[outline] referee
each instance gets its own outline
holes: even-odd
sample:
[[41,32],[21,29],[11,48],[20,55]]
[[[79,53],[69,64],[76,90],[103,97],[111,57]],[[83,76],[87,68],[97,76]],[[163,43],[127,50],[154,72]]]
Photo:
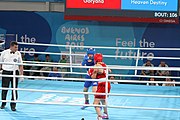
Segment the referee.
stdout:
[[[13,81],[13,77],[6,77],[9,75],[13,75],[13,71],[15,71],[15,74],[18,75],[23,75],[23,65],[16,65],[16,63],[23,63],[22,59],[21,54],[18,50],[18,43],[14,41],[13,40],[10,44],[10,48],[6,50],[4,50],[1,54],[0,58],[0,62],[11,63],[9,64],[5,64],[1,63],[1,68],[3,71],[2,70],[2,75],[7,75],[2,77],[2,87],[5,88],[9,88],[10,83],[11,83],[11,87],[15,86],[15,88],[19,87],[18,86],[18,78],[15,78],[15,85],[14,85]],[[2,90],[1,97],[2,100],[6,100],[8,90]],[[11,108],[12,111],[16,111],[16,104],[15,102],[11,102],[10,104]],[[14,93],[12,89],[12,96],[11,100],[13,101],[16,100],[18,97],[17,90],[15,90],[16,99],[14,97]],[[1,107],[1,109],[4,109],[6,105],[6,102],[2,102]]]

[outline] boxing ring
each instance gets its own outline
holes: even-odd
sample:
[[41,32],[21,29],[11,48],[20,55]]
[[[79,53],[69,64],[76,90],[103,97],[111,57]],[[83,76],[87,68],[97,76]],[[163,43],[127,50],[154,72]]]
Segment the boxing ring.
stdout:
[[[24,80],[19,83],[18,91],[19,97],[17,101],[17,112],[12,112],[8,103],[5,109],[0,110],[0,115],[3,120],[65,120],[80,120],[83,118],[86,120],[96,120],[97,115],[94,109],[93,100],[94,93],[91,92],[91,88],[88,93],[90,96],[90,102],[89,107],[84,110],[79,109],[83,105],[84,105],[83,88],[84,81],[87,79],[81,78],[70,77],[64,78],[54,78],[35,76],[18,76],[14,75],[14,77],[24,78]],[[133,84],[111,84],[112,88],[110,93],[105,95],[109,95],[108,104],[109,120],[128,120],[132,119],[137,120],[176,120],[180,119],[180,86],[173,87],[169,86],[153,86],[139,85],[139,83],[171,83],[180,84],[179,82],[150,81],[128,80],[118,79],[120,80],[111,80],[111,82],[118,82],[122,83],[127,82]],[[68,64],[56,63],[36,62],[36,64],[32,61],[25,62],[24,65],[46,66],[67,67],[71,68],[69,72],[60,72],[60,73],[80,75],[84,75],[87,73],[81,72],[74,72],[73,69],[76,68],[87,68],[87,67],[72,63],[72,54],[73,53],[69,52],[70,58],[70,63]],[[133,70],[135,71],[140,70],[158,70],[169,70],[180,71],[180,67],[172,67],[164,68],[152,67],[154,68],[135,66],[128,66],[108,65],[108,69]],[[135,73],[134,75],[130,75],[127,77],[144,77]],[[113,74],[109,73],[107,74],[112,75],[119,76],[123,77],[128,75]],[[9,102],[11,96],[9,91],[8,93],[7,102]],[[172,78],[179,79],[178,75],[169,77]],[[153,76],[156,78],[165,78],[162,76]],[[39,71],[35,70],[26,70],[28,71],[39,72]],[[114,57],[109,55],[103,55],[109,57]],[[52,54],[62,54],[60,53],[49,53]],[[134,56],[137,58],[137,63],[139,56]],[[168,59],[177,59],[172,57]],[[42,72],[51,72],[49,71],[41,71]],[[109,81],[108,77],[105,81]],[[13,88],[7,88],[10,90]],[[69,50],[71,51],[71,46]]]

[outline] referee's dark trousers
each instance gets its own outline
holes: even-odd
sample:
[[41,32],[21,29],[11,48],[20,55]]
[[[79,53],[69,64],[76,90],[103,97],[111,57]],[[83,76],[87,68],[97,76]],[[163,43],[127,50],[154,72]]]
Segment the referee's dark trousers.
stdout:
[[[2,77],[2,87],[5,88],[9,88],[10,83],[11,83],[11,87],[12,89],[14,85],[13,81],[13,77]],[[2,90],[2,92],[1,96],[2,100],[6,100],[8,90]],[[3,70],[2,73],[2,75],[13,75],[13,71],[9,71]],[[11,102],[10,104],[11,108],[15,108],[16,107],[16,103],[15,102]],[[19,87],[18,86],[18,78],[16,78],[15,81],[15,88]],[[12,101],[15,100],[14,95],[13,89],[12,91],[12,98],[11,99]],[[16,100],[18,97],[17,90],[15,90]],[[2,105],[5,106],[6,104],[6,102],[2,102]],[[16,75],[19,75],[19,73],[17,69],[16,71]]]

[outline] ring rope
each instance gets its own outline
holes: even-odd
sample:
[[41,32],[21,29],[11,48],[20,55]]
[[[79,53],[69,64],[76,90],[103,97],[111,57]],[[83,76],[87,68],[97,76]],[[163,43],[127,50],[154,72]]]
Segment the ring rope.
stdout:
[[[180,67],[150,67],[136,66],[138,67],[132,66],[116,66],[118,67],[112,66],[108,66],[103,68],[110,69],[126,70],[163,70],[176,71],[180,71]],[[18,65],[22,65],[37,66],[43,66],[45,65],[51,67],[55,67],[53,66],[58,67],[65,67],[80,68],[99,68],[101,67],[89,66],[74,66],[60,65],[56,65],[40,64],[28,64],[16,63],[4,62],[0,62],[0,64],[7,64]]]
[[[138,50],[136,49],[145,50],[159,50],[166,51],[164,50],[170,51],[168,50],[174,51],[175,50],[180,51],[180,48],[137,48],[123,47],[114,47],[100,46],[77,46],[73,45],[75,46],[69,45],[63,45],[51,44],[37,43],[33,43],[33,45],[38,46],[44,46],[59,47],[70,47],[74,48],[72,47],[83,48],[88,48],[93,47],[94,48],[109,49],[117,49],[132,50]],[[19,43],[17,44],[20,44],[25,45],[23,44],[27,45],[31,45],[32,47],[32,43],[17,42]]]
[[[114,108],[129,109],[134,109],[149,110],[153,110],[168,111],[178,111],[179,113],[180,109],[174,108],[159,108],[145,107],[128,106],[117,106],[107,105],[108,108]],[[48,104],[55,105],[70,106],[82,106],[86,104],[80,104],[66,103],[51,102],[34,102],[20,101],[16,101],[4,100],[1,102],[14,102],[18,103],[31,104],[43,104],[50,105]],[[100,105],[88,104],[85,106],[94,107],[96,106],[101,107],[107,107],[104,105]]]
[[25,91],[36,92],[55,93],[70,94],[84,94],[95,95],[99,94],[97,95],[102,95],[117,96],[121,96],[136,97],[148,97],[163,98],[180,98],[180,96],[170,95],[160,95],[144,94],[123,94],[113,93],[109,93],[105,94],[107,93],[103,93],[87,92],[81,92],[67,91],[51,90],[46,90],[32,89],[16,88],[4,88],[0,87],[0,89],[5,90],[14,90]]
[[[144,58],[149,59],[147,58],[160,59],[167,59],[176,60],[180,60],[180,58],[178,57],[150,57],[140,56],[137,58],[137,56],[123,56],[109,55],[103,55],[103,57],[114,58],[130,58],[138,59],[142,58],[140,59]],[[72,54],[68,53],[62,53],[48,52],[40,52],[26,51],[19,51],[22,53],[31,53],[40,54],[44,54],[59,55],[67,55],[71,56],[69,55],[74,56],[84,56],[84,54],[70,53]]]
[[[79,82],[85,81],[89,81],[89,79],[81,78],[67,78],[53,77],[36,76],[29,76],[15,75],[0,75],[2,77],[15,77],[22,78],[26,78],[33,79],[31,78],[36,79],[41,79],[56,80],[61,80],[66,81],[64,80],[71,81],[81,81]],[[169,81],[171,82],[165,81],[146,81],[132,80],[112,80],[106,79],[108,80],[103,80],[91,79],[91,81],[103,81],[114,82],[118,82],[123,83],[121,82],[126,83],[126,82],[131,83],[163,83],[168,84],[166,83],[173,84],[180,84],[180,82],[175,82]],[[65,73],[67,72],[63,72],[61,73]]]
[[[80,82],[84,81],[88,81],[90,79],[80,78],[62,78],[52,77],[36,76],[27,76],[23,75],[25,76],[19,75],[4,75],[0,74],[0,77],[11,77],[26,78],[31,78],[40,79],[44,79],[55,80],[53,79],[57,80],[61,80],[76,81],[82,81]],[[108,82],[120,82],[127,83],[125,82],[132,83],[165,83],[176,84],[180,84],[180,82],[175,82],[169,81],[171,82],[165,81],[149,81],[145,80],[147,81],[133,80],[117,80],[119,79],[115,80],[111,80],[107,79]],[[155,77],[161,78],[165,78],[168,76],[161,77],[163,76],[145,76],[148,77],[152,77],[157,78]],[[39,71],[33,70],[29,70],[27,71],[36,72],[48,72],[46,71]],[[61,73],[66,74],[70,72],[58,72],[56,73]],[[91,81],[99,81],[96,79],[91,79]],[[81,73],[75,72],[74,73],[74,74],[78,74],[81,75]],[[167,77],[170,78],[180,78],[180,77]],[[106,80],[102,80],[100,81],[104,81]]]

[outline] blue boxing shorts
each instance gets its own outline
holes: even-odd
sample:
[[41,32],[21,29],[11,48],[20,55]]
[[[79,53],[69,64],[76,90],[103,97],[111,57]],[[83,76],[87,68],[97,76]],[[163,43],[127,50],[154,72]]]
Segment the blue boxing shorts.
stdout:
[[[88,88],[92,86],[97,86],[98,85],[98,81],[85,81],[84,86],[84,87]],[[92,78],[88,75],[87,74],[85,78],[87,79],[91,79]]]

